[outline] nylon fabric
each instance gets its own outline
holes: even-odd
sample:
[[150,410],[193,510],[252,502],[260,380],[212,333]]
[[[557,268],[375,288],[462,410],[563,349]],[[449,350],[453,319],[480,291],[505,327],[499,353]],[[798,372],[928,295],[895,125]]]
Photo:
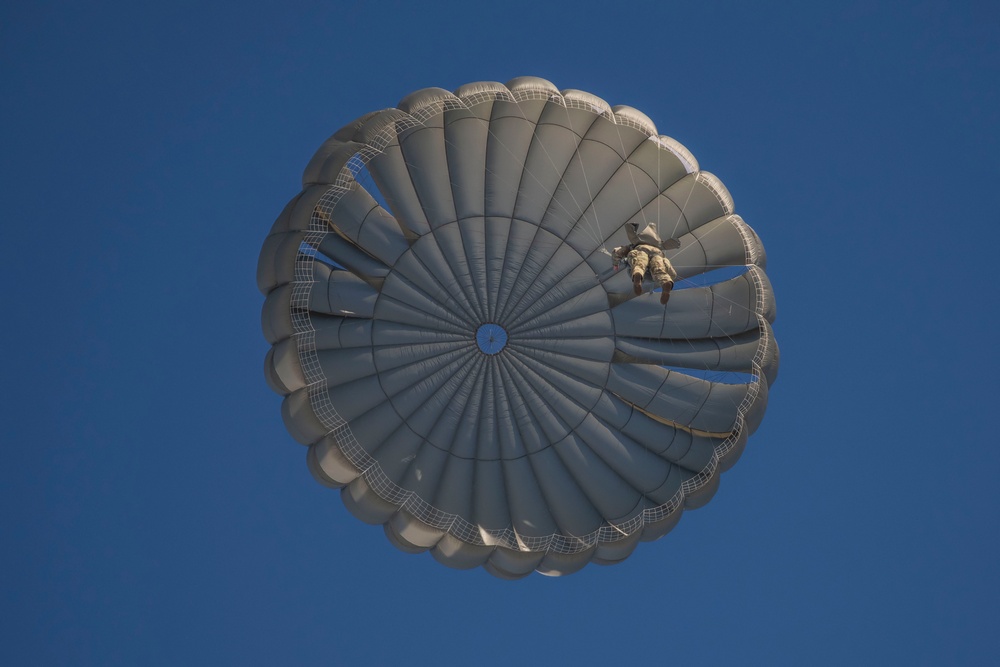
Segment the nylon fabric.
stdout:
[[[475,82],[454,91],[427,88],[404,97],[397,107],[364,115],[326,140],[304,170],[303,191],[284,208],[262,246],[256,281],[266,298],[261,323],[271,348],[264,363],[268,386],[285,397],[281,412],[291,436],[309,446],[308,466],[317,481],[340,490],[345,507],[363,521],[383,525],[389,541],[406,552],[425,552],[452,568],[483,567],[500,578],[568,574],[592,562],[619,563],[642,541],[659,538],[675,525],[684,511],[710,500],[722,470],[734,464],[762,418],[780,359],[772,328],[776,309],[760,237],[736,214],[729,191],[676,140],[658,133],[652,119],[632,107],[610,105],[588,92],[558,89],[545,79],[521,77],[507,83]],[[614,271],[608,249],[629,244],[630,226],[645,231],[652,224],[664,243],[664,255],[678,271],[674,291],[666,308],[655,294],[634,295],[628,271]],[[719,267],[738,267],[739,275],[709,281]],[[705,372],[737,374],[727,382],[698,377]]]

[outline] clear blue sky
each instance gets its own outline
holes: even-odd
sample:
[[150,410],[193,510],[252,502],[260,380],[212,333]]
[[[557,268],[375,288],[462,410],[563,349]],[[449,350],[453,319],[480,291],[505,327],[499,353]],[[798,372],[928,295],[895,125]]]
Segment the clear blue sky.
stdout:
[[[241,665],[421,664],[992,665],[1000,661],[1000,521],[997,354],[1000,148],[1000,11],[992,2],[804,3],[380,2],[125,3],[15,2],[0,8],[0,209],[3,221],[3,464],[0,468],[0,665]],[[412,90],[531,75],[641,109],[726,183],[741,213],[766,243],[783,365],[763,424],[709,506],[686,514],[677,529],[616,567],[590,566],[570,577],[500,581],[480,569],[461,573],[393,549],[378,528],[359,523],[306,470],[305,450],[284,431],[277,397],[265,385],[255,266],[261,242],[322,140],[364,112],[391,106]]]

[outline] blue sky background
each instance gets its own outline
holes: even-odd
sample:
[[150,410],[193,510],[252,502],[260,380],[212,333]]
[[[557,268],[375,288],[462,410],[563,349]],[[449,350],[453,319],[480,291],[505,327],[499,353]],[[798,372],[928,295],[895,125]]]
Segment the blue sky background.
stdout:
[[[376,2],[128,3],[12,2],[0,9],[0,196],[2,219],[3,464],[0,468],[0,665],[692,664],[732,665],[993,665],[1000,661],[1000,450],[997,432],[998,324],[1000,11],[994,2],[820,3],[514,2]],[[570,577],[499,581],[480,569],[462,572],[393,549],[378,528],[359,523],[306,470],[305,451],[283,430],[279,397],[266,388],[255,269],[260,244],[319,144],[345,123],[424,87],[508,79],[529,74],[641,109],[728,185],[740,213],[764,240],[777,299],[781,371],[763,424],[709,506],[686,514],[677,529],[616,567],[590,566]]]

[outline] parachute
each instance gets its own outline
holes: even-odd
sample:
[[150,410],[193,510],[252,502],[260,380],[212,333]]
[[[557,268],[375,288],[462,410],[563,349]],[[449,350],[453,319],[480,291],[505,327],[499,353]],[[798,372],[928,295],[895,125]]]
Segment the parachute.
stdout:
[[[303,190],[285,206],[263,244],[256,277],[265,300],[261,325],[271,347],[264,362],[267,382],[283,398],[282,415],[290,435],[308,447],[308,469],[320,483],[339,490],[347,510],[366,523],[383,525],[390,542],[406,552],[428,552],[450,568],[479,567],[503,578],[574,573],[588,563],[617,564],[642,542],[660,538],[676,525],[683,511],[707,503],[761,421],[780,360],[772,329],[775,307],[762,241],[734,211],[731,195],[678,141],[660,134],[646,115],[579,90],[561,90],[541,78],[521,77],[507,83],[477,82],[449,91],[432,87],[408,95],[396,107],[367,114],[339,130],[321,146],[304,171]],[[628,271],[615,271],[609,249],[651,232],[679,274],[667,307],[652,292],[634,296]]]

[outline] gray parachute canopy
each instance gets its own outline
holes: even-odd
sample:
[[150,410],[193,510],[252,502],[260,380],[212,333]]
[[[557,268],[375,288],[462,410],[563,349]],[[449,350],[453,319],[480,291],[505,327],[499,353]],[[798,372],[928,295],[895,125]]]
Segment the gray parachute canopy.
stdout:
[[[507,83],[477,82],[450,92],[432,87],[410,94],[396,108],[370,113],[344,127],[323,144],[305,169],[302,191],[285,207],[265,240],[258,265],[258,284],[266,299],[261,322],[271,348],[264,363],[267,381],[283,398],[282,415],[292,436],[308,446],[308,466],[318,481],[339,490],[346,507],[362,521],[383,525],[390,540],[406,552],[430,551],[437,560],[456,569],[482,566],[499,577],[571,573],[592,561],[606,564],[624,560],[641,540],[659,539],[677,523],[683,510],[706,503],[762,418],[780,358],[770,325],[776,313],[760,238],[734,211],[729,191],[678,142],[659,133],[646,115],[577,90],[559,90],[546,80],[525,76]],[[648,231],[677,241],[662,244],[679,277],[666,308],[655,293],[635,297],[627,271],[615,272],[608,250]]]
[[666,241],[661,240],[657,227],[657,223],[654,221],[648,223],[642,231],[638,231],[638,223],[633,222],[625,224],[625,230],[629,243],[634,245],[641,244],[649,245],[666,249],[672,249],[681,247],[679,241],[675,239],[670,239]]

